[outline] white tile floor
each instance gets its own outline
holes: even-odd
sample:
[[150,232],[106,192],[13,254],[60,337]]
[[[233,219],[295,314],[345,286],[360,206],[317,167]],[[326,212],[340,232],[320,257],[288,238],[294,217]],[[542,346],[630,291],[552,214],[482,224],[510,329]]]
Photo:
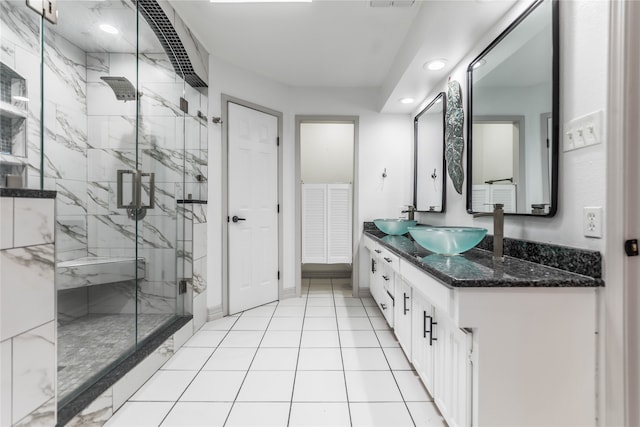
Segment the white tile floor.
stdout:
[[422,426],[446,427],[432,400],[409,363],[371,298],[352,298],[349,279],[304,279],[303,284],[303,297],[284,300],[205,324],[107,423],[106,427],[181,426]]

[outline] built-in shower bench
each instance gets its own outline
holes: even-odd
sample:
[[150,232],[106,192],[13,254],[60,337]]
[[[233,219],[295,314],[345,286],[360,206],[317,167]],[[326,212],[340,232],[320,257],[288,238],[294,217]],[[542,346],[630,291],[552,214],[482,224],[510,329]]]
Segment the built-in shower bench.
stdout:
[[89,256],[62,262],[56,263],[56,290],[63,290],[131,280],[144,278],[146,262],[144,258],[138,256],[136,264],[136,258],[132,257],[99,257]]

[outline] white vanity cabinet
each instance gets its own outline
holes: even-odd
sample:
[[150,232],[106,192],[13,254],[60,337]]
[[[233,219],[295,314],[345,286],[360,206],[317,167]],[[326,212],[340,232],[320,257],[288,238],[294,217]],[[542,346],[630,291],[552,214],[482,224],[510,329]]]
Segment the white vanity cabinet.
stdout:
[[435,349],[430,335],[431,321],[434,315],[434,308],[430,301],[419,292],[415,291],[412,295],[412,331],[411,335],[412,347],[411,355],[408,355],[416,371],[422,380],[428,391],[433,395],[435,391],[435,381],[434,377],[435,367]]
[[388,324],[393,328],[394,320],[394,302],[395,283],[400,261],[398,256],[394,254],[387,249],[366,237],[363,242],[365,249],[369,251],[368,261],[369,275],[369,282],[370,292],[384,316]]
[[394,312],[397,302],[394,295],[396,278],[399,267],[399,259],[397,255],[393,254],[382,246],[379,260],[380,276],[380,281],[382,286],[379,305],[381,308],[385,318],[390,327],[394,327]]
[[395,284],[395,296],[394,319],[394,331],[399,343],[410,361],[411,360],[412,348],[412,288],[400,275],[396,275]]
[[[504,280],[511,272],[499,269],[492,271],[463,257],[456,262],[436,267],[415,261],[414,254],[391,252],[382,241],[366,238],[365,247],[369,252],[371,292],[394,331],[399,342],[450,427],[491,426],[596,426],[597,304],[600,286],[595,278],[593,285],[585,282],[586,276],[580,276],[510,259],[508,267],[525,275],[525,279]],[[474,280],[467,282],[457,276],[469,276],[469,269]],[[451,281],[455,284],[450,287],[440,280]],[[438,273],[449,279],[436,279]],[[541,286],[550,277],[553,282]],[[502,281],[499,287],[495,281]]]
[[[472,336],[471,332],[460,329],[451,317],[451,305],[455,301],[445,298],[443,293],[437,304],[423,293],[433,286],[448,289],[434,280],[403,261],[401,269],[408,276],[412,278],[413,282],[400,281],[412,292],[411,340],[412,344],[411,352],[407,354],[426,387],[450,427],[471,425]],[[396,328],[396,334],[400,340],[400,335]]]
[[436,348],[435,361],[435,369],[436,377],[434,399],[441,412],[447,420],[449,427],[470,426],[472,416],[471,411],[472,359],[472,332],[457,327],[449,316],[435,316],[437,324],[431,327],[431,335]]
[[375,301],[379,304],[381,294],[380,269],[380,257],[381,251],[378,244],[371,239],[365,236],[362,241],[364,248],[368,253],[367,260],[367,264],[369,279],[369,290]]

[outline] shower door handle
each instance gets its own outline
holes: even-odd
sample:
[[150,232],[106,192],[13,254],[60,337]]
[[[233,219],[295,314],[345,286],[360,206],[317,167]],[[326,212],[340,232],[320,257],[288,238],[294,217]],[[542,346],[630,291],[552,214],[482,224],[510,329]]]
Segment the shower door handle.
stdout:
[[[117,170],[117,208],[136,209],[155,209],[155,174],[132,170]],[[125,204],[123,200],[124,194],[124,175],[132,175],[131,193],[132,199],[129,204]],[[142,177],[149,177],[149,204],[145,205],[142,202],[142,196],[143,192],[142,185]]]
[[[137,179],[137,172],[132,170],[117,170],[117,208],[135,208],[137,204],[137,187],[136,183]],[[131,188],[131,193],[132,199],[130,203],[125,205],[123,201],[123,185],[124,175],[133,175],[132,179]]]
[[[136,199],[137,208],[151,209],[155,209],[155,173],[153,173],[138,171],[136,175],[137,193],[137,201]],[[149,204],[147,205],[142,204],[142,177],[149,177]]]

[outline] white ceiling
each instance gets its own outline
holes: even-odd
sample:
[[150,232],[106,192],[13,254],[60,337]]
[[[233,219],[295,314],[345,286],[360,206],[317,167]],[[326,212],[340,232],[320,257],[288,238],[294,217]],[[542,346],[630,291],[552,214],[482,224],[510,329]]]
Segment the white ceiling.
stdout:
[[390,66],[410,27],[419,7],[371,8],[368,1],[356,0],[316,0],[311,3],[214,3],[194,0],[173,0],[172,4],[181,16],[212,54],[241,67],[253,70],[265,76],[288,85],[310,87],[379,87],[389,71]]
[[[512,8],[516,0],[418,0],[412,7],[371,8],[368,0],[315,0],[311,3],[239,3],[231,4],[211,3],[207,0],[170,0],[171,4],[211,54],[231,63],[287,85],[306,87],[376,87],[380,93],[379,110],[390,113],[411,113],[417,106],[399,104],[399,98],[410,96],[421,102],[442,81],[457,63],[489,28]],[[426,72],[422,67],[423,63],[434,58],[448,58],[447,67],[439,72]]]

